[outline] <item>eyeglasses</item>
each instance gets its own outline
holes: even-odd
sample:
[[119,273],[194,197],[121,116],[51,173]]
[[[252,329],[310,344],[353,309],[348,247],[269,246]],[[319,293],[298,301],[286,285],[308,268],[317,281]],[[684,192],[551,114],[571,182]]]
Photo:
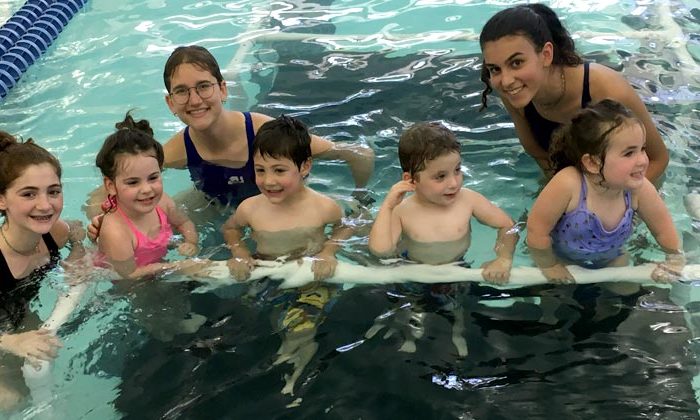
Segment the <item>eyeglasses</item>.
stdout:
[[169,94],[175,103],[179,105],[184,105],[189,101],[191,89],[195,89],[198,96],[202,99],[207,99],[213,95],[214,90],[214,86],[218,85],[218,83],[204,81],[197,84],[193,87],[177,87]]

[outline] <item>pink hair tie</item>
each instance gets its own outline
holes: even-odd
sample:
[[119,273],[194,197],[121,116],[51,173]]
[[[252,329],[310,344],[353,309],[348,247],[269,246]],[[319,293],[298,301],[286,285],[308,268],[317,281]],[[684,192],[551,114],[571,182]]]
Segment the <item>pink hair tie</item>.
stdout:
[[115,210],[116,210],[117,206],[116,197],[115,195],[108,195],[101,205],[102,212],[106,214]]

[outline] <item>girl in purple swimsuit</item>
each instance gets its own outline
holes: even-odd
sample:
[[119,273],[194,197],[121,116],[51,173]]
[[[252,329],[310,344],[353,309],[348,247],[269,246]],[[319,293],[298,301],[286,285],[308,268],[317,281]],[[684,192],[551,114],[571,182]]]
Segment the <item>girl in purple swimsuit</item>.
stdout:
[[534,203],[527,222],[527,242],[534,260],[547,279],[554,282],[569,282],[574,280],[564,264],[574,264],[590,268],[628,265],[623,245],[632,233],[634,212],[638,213],[666,254],[666,261],[659,264],[652,274],[654,281],[669,281],[679,274],[685,264],[679,238],[669,212],[655,188],[645,176],[649,166],[644,125],[626,108],[618,102],[607,99],[578,112],[571,121],[555,132],[550,150],[550,161],[555,174]]
[[195,264],[191,259],[170,263],[162,262],[173,234],[173,227],[182,234],[184,241],[178,245],[178,252],[185,256],[194,256],[198,251],[198,235],[193,224],[175,205],[172,199],[163,192],[161,173],[164,158],[162,146],[154,139],[148,121],[142,120],[136,123],[128,113],[124,120],[116,125],[117,131],[107,138],[97,156],[96,163],[104,177],[104,185],[109,196],[103,207],[105,213],[98,242],[99,250],[118,273],[125,278],[136,278],[166,270],[183,269]]
[[483,109],[487,106],[487,95],[495,89],[513,121],[517,135],[526,152],[533,157],[545,172],[550,172],[548,157],[549,147],[554,130],[571,119],[580,109],[607,98],[614,99],[629,108],[644,127],[646,144],[649,161],[646,177],[653,182],[661,176],[668,163],[668,152],[642,100],[621,74],[600,64],[586,63],[576,51],[573,40],[554,12],[547,6],[535,3],[510,7],[497,13],[485,24],[480,35],[480,44],[483,56],[483,63],[481,79],[486,86],[482,96]]

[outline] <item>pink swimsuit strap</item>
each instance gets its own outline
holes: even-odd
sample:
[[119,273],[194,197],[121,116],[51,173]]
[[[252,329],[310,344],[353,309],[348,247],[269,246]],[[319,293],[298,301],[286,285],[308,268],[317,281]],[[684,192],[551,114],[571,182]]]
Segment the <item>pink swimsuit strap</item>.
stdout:
[[170,239],[173,234],[172,229],[163,210],[158,205],[155,209],[158,215],[160,226],[160,230],[155,238],[151,239],[140,231],[123,211],[117,206],[118,211],[124,219],[136,238],[136,245],[134,251],[134,258],[137,265],[139,267],[161,261],[167,253],[167,249]]

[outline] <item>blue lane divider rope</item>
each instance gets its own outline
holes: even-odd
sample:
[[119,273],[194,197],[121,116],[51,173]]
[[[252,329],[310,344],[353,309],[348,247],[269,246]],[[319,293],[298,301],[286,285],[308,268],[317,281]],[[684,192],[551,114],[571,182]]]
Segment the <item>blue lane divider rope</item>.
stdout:
[[30,66],[45,52],[76,13],[86,4],[88,0],[28,0],[0,29],[0,98],[4,98]]
[[54,0],[28,0],[0,29],[0,56],[5,54],[27,31],[44,13],[51,5]]

